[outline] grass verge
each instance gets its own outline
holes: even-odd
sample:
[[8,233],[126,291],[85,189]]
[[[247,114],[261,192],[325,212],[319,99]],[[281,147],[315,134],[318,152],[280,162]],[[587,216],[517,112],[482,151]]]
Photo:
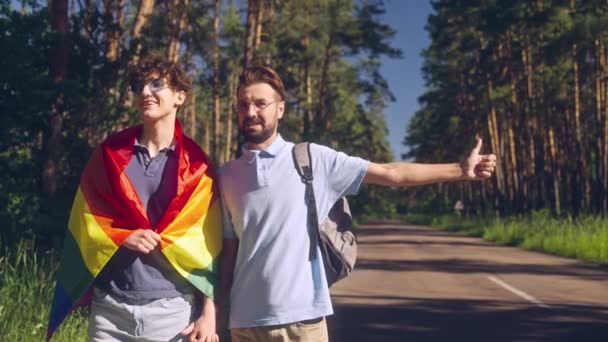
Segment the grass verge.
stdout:
[[[13,250],[5,250],[0,258],[0,341],[45,341],[51,301],[55,285],[55,276],[57,268],[56,258],[51,251],[42,255],[38,255],[33,242],[26,240],[21,240]],[[54,336],[53,341],[64,341],[68,342],[87,341],[87,322],[85,310],[81,310],[71,315],[61,326]]]
[[469,235],[483,237],[484,239],[507,245],[588,261],[600,264],[608,264],[608,220],[592,216],[581,217],[576,220],[569,218],[558,219],[551,217],[547,211],[537,211],[527,216],[521,217],[495,218],[468,218],[460,217],[454,214],[446,214],[433,217],[426,215],[408,215],[405,219],[409,223],[430,225],[434,227],[446,230],[463,232]]

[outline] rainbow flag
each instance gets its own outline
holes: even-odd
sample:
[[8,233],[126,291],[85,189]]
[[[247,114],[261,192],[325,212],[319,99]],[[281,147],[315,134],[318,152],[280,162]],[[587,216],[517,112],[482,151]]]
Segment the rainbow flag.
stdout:
[[[124,170],[133,155],[133,146],[142,129],[141,125],[122,131],[108,138],[95,150],[82,175],[71,212],[48,326],[47,341],[51,339],[53,333],[68,315],[78,306],[90,303],[92,283],[102,269],[126,239],[137,229],[152,229],[143,206]],[[175,137],[176,151],[179,155],[177,193],[168,206],[163,217],[154,229],[161,236],[160,249],[176,270],[206,296],[213,297],[218,275],[218,257],[221,249],[222,237],[221,211],[215,176],[208,158],[195,142],[182,134],[180,123],[176,120]]]

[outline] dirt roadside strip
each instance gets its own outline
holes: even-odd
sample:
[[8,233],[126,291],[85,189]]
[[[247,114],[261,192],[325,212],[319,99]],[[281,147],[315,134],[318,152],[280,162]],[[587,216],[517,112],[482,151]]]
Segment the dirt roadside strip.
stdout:
[[332,287],[335,314],[328,319],[331,341],[538,341],[608,341],[608,268],[563,258],[493,244],[479,239],[419,226],[396,223],[375,223],[361,226],[358,231],[359,253],[356,269],[352,276]]

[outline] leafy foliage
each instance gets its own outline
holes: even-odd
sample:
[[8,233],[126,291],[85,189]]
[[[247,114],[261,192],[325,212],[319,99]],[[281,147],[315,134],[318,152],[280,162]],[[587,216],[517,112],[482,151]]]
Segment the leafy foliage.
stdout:
[[501,215],[522,213],[539,208],[550,208],[554,216],[577,215],[585,212],[606,215],[608,211],[608,197],[604,195],[608,189],[608,122],[605,72],[608,68],[606,57],[606,17],[608,9],[607,3],[576,1],[451,1],[437,0],[432,2],[434,13],[429,17],[427,27],[432,43],[424,52],[424,74],[428,89],[419,99],[421,107],[410,123],[404,143],[411,147],[408,157],[424,162],[441,160],[451,155],[461,155],[470,147],[473,135],[483,136],[485,149],[498,155],[499,161],[495,178],[484,184],[454,184],[441,189],[446,193],[426,192],[429,197],[447,197],[451,203],[461,198],[469,209],[484,212],[495,212]]
[[[4,176],[0,184],[0,242],[11,246],[24,237],[36,237],[43,248],[59,246],[81,172],[93,148],[109,134],[138,121],[125,81],[128,65],[149,52],[171,55],[169,48],[177,43],[177,59],[190,74],[195,84],[191,108],[185,108],[180,115],[186,128],[219,164],[237,153],[237,145],[232,142],[238,135],[230,104],[234,96],[234,83],[242,65],[245,40],[246,8],[242,2],[227,1],[221,6],[219,36],[219,70],[214,70],[213,14],[215,1],[156,1],[149,16],[143,14],[141,5],[150,1],[100,2],[70,2],[68,23],[68,67],[66,76],[54,81],[50,73],[50,60],[59,36],[52,28],[51,19],[57,9],[47,7],[36,1],[23,1],[18,8],[11,7],[12,2],[1,0],[0,5],[0,48],[8,52],[0,62],[4,71],[0,76],[0,108],[4,114],[0,119],[0,170]],[[289,1],[269,1],[263,1],[259,41],[255,51],[255,62],[272,66],[283,76],[289,92],[287,112],[280,128],[282,134],[293,141],[307,140],[327,144],[352,154],[379,161],[389,161],[391,153],[386,139],[387,131],[383,113],[386,103],[394,98],[379,70],[381,56],[400,58],[401,52],[390,45],[394,30],[381,22],[380,17],[384,12],[383,1],[358,2],[341,0]],[[390,201],[382,203],[383,190],[376,189],[363,195],[365,200],[354,209],[369,214],[392,213],[397,209]],[[55,174],[57,192],[43,195],[42,166],[52,153],[57,156]],[[220,121],[214,123],[213,72],[218,72]],[[59,143],[49,150],[50,132],[59,128]],[[217,139],[212,133],[214,125],[223,133]],[[144,23],[140,31],[135,24]]]

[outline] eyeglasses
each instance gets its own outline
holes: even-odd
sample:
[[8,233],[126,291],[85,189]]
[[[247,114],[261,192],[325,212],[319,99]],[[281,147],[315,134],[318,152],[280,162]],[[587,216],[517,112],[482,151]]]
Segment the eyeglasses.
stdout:
[[155,93],[166,88],[169,88],[169,86],[164,78],[160,77],[151,80],[146,83],[141,80],[136,80],[132,81],[129,85],[129,90],[132,92],[137,94],[142,92],[145,87],[148,86],[151,92]]
[[244,113],[248,111],[252,104],[257,112],[258,112],[262,111],[270,105],[281,101],[283,101],[279,99],[274,101],[268,102],[266,100],[260,99],[259,100],[255,100],[251,102],[247,101],[243,101],[238,103],[233,109],[235,112],[240,113]]

